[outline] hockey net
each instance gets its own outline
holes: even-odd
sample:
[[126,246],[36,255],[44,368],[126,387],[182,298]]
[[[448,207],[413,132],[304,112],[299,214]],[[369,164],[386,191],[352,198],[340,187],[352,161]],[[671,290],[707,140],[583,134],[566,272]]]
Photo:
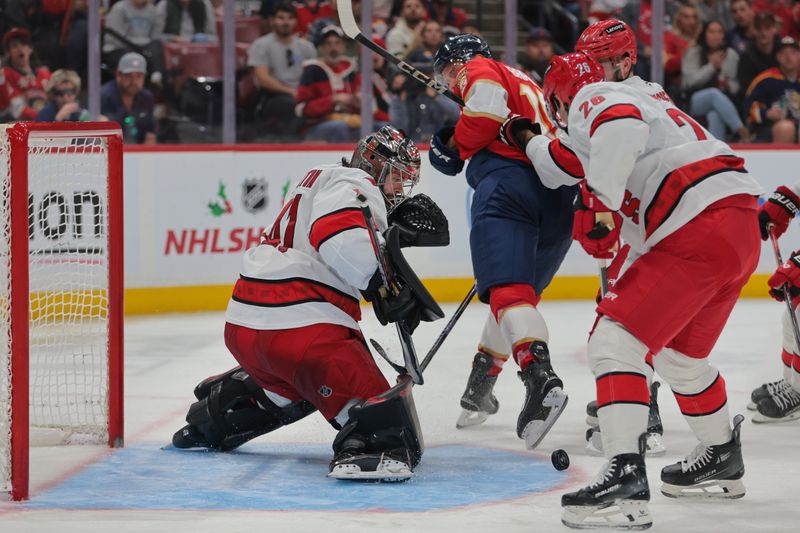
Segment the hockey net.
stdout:
[[77,124],[20,124],[0,127],[0,341],[0,492],[9,492],[13,499],[26,499],[28,492],[28,446],[106,442],[112,446],[122,446],[122,200],[121,143],[119,130],[106,123]]

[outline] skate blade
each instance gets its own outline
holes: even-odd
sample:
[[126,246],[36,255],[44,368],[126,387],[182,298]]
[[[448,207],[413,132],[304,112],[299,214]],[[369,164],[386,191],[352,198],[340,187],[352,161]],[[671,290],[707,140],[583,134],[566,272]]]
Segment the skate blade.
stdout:
[[[647,435],[646,448],[646,456],[651,457],[658,457],[666,455],[666,447],[663,442],[661,435],[655,433],[651,433]],[[588,454],[594,456],[604,456],[601,435],[599,431],[598,431],[593,433],[591,438],[586,442],[586,449]]]
[[617,529],[640,530],[652,527],[652,518],[649,512],[647,501],[620,501],[610,505],[600,506],[565,506],[562,515],[562,523],[570,528],[581,529],[612,528]]
[[521,433],[521,437],[525,442],[527,449],[532,450],[537,446],[550,430],[562,413],[568,401],[568,397],[560,387],[555,387],[549,391],[542,402],[543,406],[551,408],[545,420],[531,420],[525,427]]
[[593,416],[587,415],[585,421],[586,419],[586,424],[590,426],[591,427],[599,427],[599,421],[597,417]]
[[340,480],[366,481],[387,482],[405,482],[412,478],[414,474],[406,463],[399,461],[384,459],[375,471],[362,471],[358,465],[354,464],[347,464],[335,465],[327,475],[328,477]]
[[472,411],[465,409],[463,409],[456,423],[456,428],[461,429],[482,424],[488,418],[489,414],[483,411]]
[[661,489],[662,494],[668,497],[675,498],[703,500],[736,499],[742,498],[745,494],[745,488],[741,479],[735,480],[712,480],[689,486],[682,486],[665,483],[662,484]]
[[751,401],[750,401],[747,406],[747,410],[753,411],[757,411],[757,406],[755,402]]
[[785,422],[790,422],[796,420],[800,417],[800,407],[798,409],[787,414],[786,416],[778,418],[769,417],[758,412],[753,415],[752,422],[758,424],[780,423]]

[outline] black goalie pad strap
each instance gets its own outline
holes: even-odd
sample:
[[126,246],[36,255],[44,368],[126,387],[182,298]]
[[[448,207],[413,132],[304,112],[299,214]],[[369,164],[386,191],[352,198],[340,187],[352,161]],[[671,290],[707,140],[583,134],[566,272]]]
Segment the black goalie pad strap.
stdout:
[[431,198],[424,194],[418,194],[405,200],[388,214],[388,225],[400,227],[400,247],[437,247],[449,245],[450,240],[448,220],[440,208]]
[[418,309],[420,313],[420,320],[430,322],[444,317],[443,311],[419,279],[402,254],[400,242],[400,231],[397,226],[392,226],[385,234],[387,254],[395,275],[400,281],[403,286],[407,286],[412,292],[418,304]]
[[363,440],[366,447],[362,452],[368,454],[402,450],[408,454],[412,468],[418,464],[424,450],[424,443],[412,393],[413,383],[408,376],[401,376],[397,385],[377,396],[367,399],[352,407],[349,412],[349,421],[337,435],[333,444],[333,449],[336,454],[341,450],[343,445],[350,437],[356,435]]

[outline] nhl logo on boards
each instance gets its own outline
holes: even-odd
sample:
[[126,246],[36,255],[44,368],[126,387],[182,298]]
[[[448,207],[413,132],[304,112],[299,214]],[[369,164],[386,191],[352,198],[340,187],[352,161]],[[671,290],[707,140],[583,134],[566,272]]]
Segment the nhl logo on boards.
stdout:
[[266,208],[268,204],[268,193],[267,195],[268,184],[265,178],[248,178],[243,182],[242,189],[242,203],[245,210],[250,213],[254,214]]
[[326,397],[330,397],[332,393],[332,389],[326,385],[322,385],[319,389],[318,391],[321,396]]

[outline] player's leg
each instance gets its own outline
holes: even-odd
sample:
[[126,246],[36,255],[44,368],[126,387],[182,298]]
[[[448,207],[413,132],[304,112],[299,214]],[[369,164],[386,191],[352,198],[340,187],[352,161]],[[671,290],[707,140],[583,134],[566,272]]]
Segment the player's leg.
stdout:
[[757,409],[758,413],[753,416],[753,423],[766,423],[790,421],[800,418],[800,358],[794,337],[793,326],[788,311],[784,311],[782,322],[782,351],[783,379],[775,382],[767,383],[756,389],[751,394],[751,404],[753,409]]
[[489,312],[485,322],[477,352],[473,358],[472,367],[467,383],[466,389],[460,401],[462,412],[456,424],[457,429],[477,425],[484,422],[488,416],[497,412],[499,408],[499,403],[492,391],[503,366],[509,357],[510,349],[506,340],[493,314]]
[[579,490],[562,496],[563,522],[570,527],[613,527],[643,529],[653,523],[648,510],[649,491],[644,460],[644,434],[648,425],[649,397],[647,378],[650,369],[645,362],[648,347],[628,331],[619,322],[603,316],[598,322],[590,339],[587,350],[590,366],[596,380],[598,412],[604,451],[608,461],[594,482]]

